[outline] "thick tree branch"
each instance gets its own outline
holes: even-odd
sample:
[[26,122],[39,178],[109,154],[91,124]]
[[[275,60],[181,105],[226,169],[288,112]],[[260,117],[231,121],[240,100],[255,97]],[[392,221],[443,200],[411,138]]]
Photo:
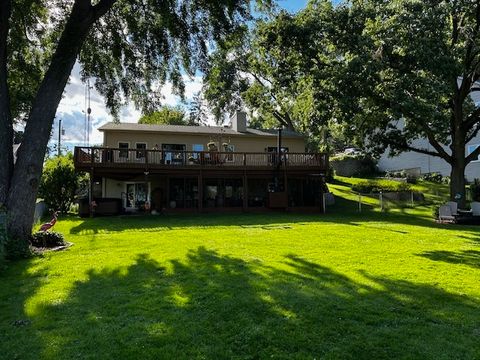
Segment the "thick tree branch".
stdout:
[[101,0],[100,2],[96,4],[93,8],[94,16],[95,20],[97,20],[107,13],[113,6],[117,0]]
[[480,130],[480,124],[477,124],[477,125],[473,131],[467,136],[465,140],[465,144],[467,144],[476,137],[478,133]]
[[476,124],[480,122],[480,107],[477,107],[466,119],[463,123],[462,126],[464,131],[468,131]]
[[[405,143],[398,142],[392,139],[388,140],[392,145],[401,150],[415,152],[431,156],[443,158],[439,153],[433,151],[427,150],[429,149],[417,148],[412,146]],[[446,161],[450,163],[450,160],[445,159]]]
[[479,146],[471,153],[466,157],[465,161],[465,165],[471,162],[472,161],[477,160],[480,155],[480,146]]

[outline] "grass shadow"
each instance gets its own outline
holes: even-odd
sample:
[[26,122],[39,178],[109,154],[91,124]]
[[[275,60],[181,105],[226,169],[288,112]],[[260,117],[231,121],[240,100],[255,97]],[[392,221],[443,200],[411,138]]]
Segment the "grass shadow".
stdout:
[[476,250],[464,250],[459,252],[447,251],[428,251],[417,255],[435,261],[441,261],[454,264],[460,264],[469,266],[475,268],[480,268],[480,251]]
[[0,358],[5,359],[21,359],[25,358],[25,349],[28,349],[28,357],[32,359],[38,359],[40,356],[40,350],[43,344],[35,327],[35,320],[26,311],[25,305],[28,300],[48,278],[48,266],[41,264],[41,260],[38,256],[33,258],[27,259],[7,263],[7,268],[2,272],[0,272],[0,324]]
[[[33,321],[42,340],[41,356],[58,359],[85,358],[120,359],[252,359],[275,358],[295,359],[316,358],[368,359],[375,358],[418,358],[427,359],[452,358],[473,359],[480,351],[478,336],[480,329],[476,320],[480,306],[477,300],[454,295],[436,287],[361,273],[366,282],[357,282],[329,268],[292,254],[287,256],[279,268],[267,266],[260,262],[249,262],[201,247],[188,253],[186,259],[160,263],[142,254],[128,267],[89,272],[86,280],[76,282],[66,302],[42,307]],[[36,358],[27,354],[21,358]]]

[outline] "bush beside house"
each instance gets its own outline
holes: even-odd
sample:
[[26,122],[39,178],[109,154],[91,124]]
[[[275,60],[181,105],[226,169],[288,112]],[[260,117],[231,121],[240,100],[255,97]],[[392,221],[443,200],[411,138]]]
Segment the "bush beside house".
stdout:
[[44,200],[48,208],[54,210],[66,213],[69,209],[75,198],[76,192],[80,185],[82,177],[75,171],[72,153],[70,153],[65,156],[50,158],[45,162],[39,190],[38,196]]

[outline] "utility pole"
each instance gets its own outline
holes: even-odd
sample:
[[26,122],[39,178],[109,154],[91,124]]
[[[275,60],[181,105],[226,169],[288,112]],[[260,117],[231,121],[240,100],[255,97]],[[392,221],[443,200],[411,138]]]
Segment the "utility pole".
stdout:
[[62,119],[59,119],[59,123],[58,138],[58,157],[62,156],[61,155],[61,138],[63,130],[62,129]]
[[81,111],[84,113],[85,122],[84,126],[85,124],[84,131],[85,129],[84,138],[85,146],[90,146],[90,117],[91,115],[90,98],[91,97],[90,93],[93,86],[90,85],[90,81],[88,78],[85,86],[85,90],[84,95],[85,95],[84,102],[85,100],[84,107],[85,105],[84,110]]

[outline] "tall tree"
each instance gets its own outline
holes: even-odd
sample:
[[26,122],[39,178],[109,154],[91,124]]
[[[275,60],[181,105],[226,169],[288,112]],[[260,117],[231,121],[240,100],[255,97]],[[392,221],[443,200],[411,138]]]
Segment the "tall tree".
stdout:
[[159,110],[149,113],[142,115],[138,122],[140,124],[147,124],[170,125],[187,125],[188,123],[186,116],[185,111],[179,107],[163,106]]
[[307,8],[294,15],[283,11],[270,18],[258,20],[253,28],[231,37],[212,55],[211,66],[206,73],[204,90],[206,99],[212,107],[216,116],[231,112],[240,106],[250,110],[253,125],[261,127],[275,127],[279,126],[307,134],[311,138],[318,138],[323,131],[325,125],[331,117],[329,109],[331,92],[326,85],[330,84],[332,59],[335,48],[332,43],[335,29],[335,10],[331,2],[327,0],[309,2]]
[[[343,96],[350,104],[349,111],[344,112],[351,131],[364,136],[367,140],[366,145],[380,152],[388,148],[393,155],[406,151],[412,151],[444,159],[451,167],[450,197],[464,205],[465,199],[465,167],[472,161],[478,159],[480,148],[466,155],[466,144],[475,137],[480,129],[480,108],[474,106],[470,95],[480,89],[480,0],[412,0],[380,1],[376,0],[354,1],[349,5],[349,21],[344,23],[345,31],[350,33],[354,40],[343,44],[343,75],[346,80],[342,90]],[[416,139],[428,139],[429,147],[423,146]]]
[[[9,255],[26,254],[28,247],[28,237],[31,231],[35,202],[45,153],[56,111],[74,64],[77,60],[82,66],[82,76],[96,78],[95,88],[106,97],[106,103],[115,116],[125,99],[130,99],[145,112],[151,111],[160,104],[161,95],[159,89],[167,80],[172,82],[178,94],[183,92],[183,72],[193,76],[195,69],[205,69],[210,44],[220,41],[236,29],[249,18],[250,0],[171,0],[167,1],[149,0],[142,1],[128,0],[88,0],[52,1],[26,0],[21,1],[1,0],[0,5],[0,201],[8,212]],[[20,88],[8,81],[25,81],[30,79],[31,99],[27,96],[22,107],[15,105],[17,109],[28,112],[23,140],[14,167],[12,157],[12,105],[19,103],[18,99],[11,101],[12,89]],[[32,65],[38,77],[33,77],[28,71],[28,65]],[[18,59],[23,52],[29,54],[22,63]],[[258,0],[257,4],[268,6],[268,0]],[[25,41],[16,42],[14,36],[18,36]]]

